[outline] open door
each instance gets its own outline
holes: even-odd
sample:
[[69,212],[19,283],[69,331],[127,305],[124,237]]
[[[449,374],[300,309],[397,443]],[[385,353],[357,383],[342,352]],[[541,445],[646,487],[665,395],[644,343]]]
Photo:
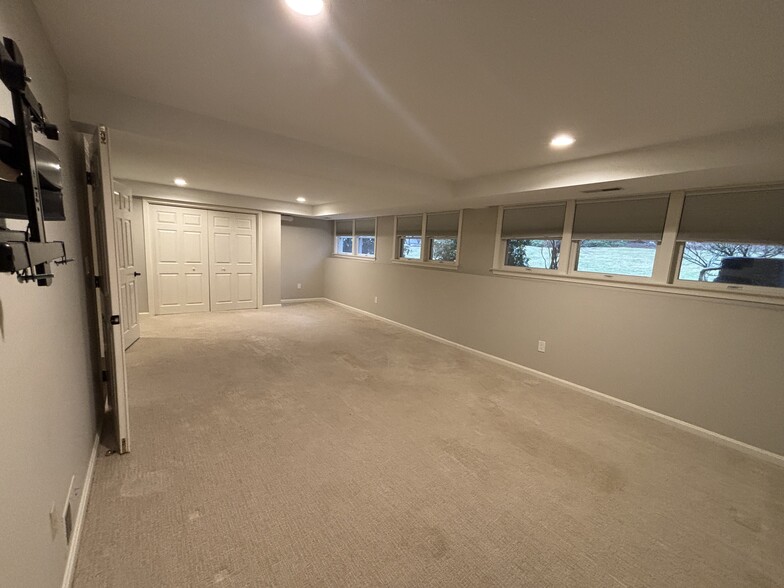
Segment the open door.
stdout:
[[120,311],[123,335],[123,346],[126,350],[140,338],[140,331],[136,282],[136,278],[141,275],[137,270],[137,263],[134,257],[132,222],[132,210],[133,200],[130,188],[113,180],[112,201],[115,225],[115,236],[117,240],[117,254],[120,288]]
[[123,322],[129,319],[123,316],[121,263],[124,253],[122,215],[115,211],[121,201],[114,194],[110,165],[109,135],[105,126],[99,126],[94,135],[90,147],[88,165],[92,194],[92,201],[95,208],[95,225],[98,255],[98,296],[102,314],[101,323],[105,366],[109,403],[112,414],[118,453],[130,452],[129,419],[127,397],[127,380],[125,360],[125,346],[123,342]]

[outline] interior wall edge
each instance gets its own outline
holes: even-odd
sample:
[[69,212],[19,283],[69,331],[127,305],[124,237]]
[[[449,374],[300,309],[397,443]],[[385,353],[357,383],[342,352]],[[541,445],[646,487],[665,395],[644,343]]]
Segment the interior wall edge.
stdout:
[[385,317],[329,298],[322,298],[326,302],[346,309],[396,326],[429,339],[467,351],[499,364],[510,367],[564,386],[581,393],[647,417],[710,440],[773,464],[784,468],[784,456],[721,434],[670,416],[609,395],[590,388],[502,358]]

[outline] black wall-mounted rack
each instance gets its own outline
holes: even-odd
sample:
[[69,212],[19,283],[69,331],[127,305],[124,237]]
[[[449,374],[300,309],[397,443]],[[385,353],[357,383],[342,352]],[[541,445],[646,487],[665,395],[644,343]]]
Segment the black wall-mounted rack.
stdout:
[[[33,130],[43,133],[48,139],[59,140],[59,132],[56,126],[48,121],[41,105],[36,99],[28,85],[31,80],[27,75],[22,55],[14,40],[4,37],[0,52],[0,78],[11,93],[14,113],[14,123],[3,119],[0,125],[0,159],[7,169],[18,173],[15,181],[0,181],[0,218],[28,219],[27,231],[0,230],[0,272],[15,272],[20,282],[35,282],[40,286],[49,286],[52,282],[51,263],[59,264],[68,263],[64,242],[46,242],[44,220],[65,220],[59,176],[60,165],[54,154],[34,142]],[[42,190],[42,174],[47,190]],[[37,162],[37,151],[42,161]]]

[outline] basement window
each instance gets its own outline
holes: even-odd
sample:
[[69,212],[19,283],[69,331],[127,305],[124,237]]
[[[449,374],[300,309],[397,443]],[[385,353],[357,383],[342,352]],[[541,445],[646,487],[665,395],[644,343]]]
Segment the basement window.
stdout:
[[375,251],[376,218],[364,218],[354,220],[354,228],[357,245],[357,255],[365,257],[375,257]]
[[698,287],[706,287],[746,291],[784,289],[784,189],[686,195],[677,239],[678,263],[676,283]]
[[399,260],[419,262],[426,266],[446,266],[456,270],[459,252],[460,232],[462,215],[461,211],[442,212],[400,216],[396,217],[395,237],[396,241],[395,252],[395,258]]
[[622,276],[645,279],[653,276],[655,258],[662,238],[669,200],[667,196],[649,197],[618,200],[577,202],[572,237],[574,244],[575,255],[573,267],[576,272],[599,273],[605,277]]
[[367,258],[375,258],[376,218],[361,218],[363,219],[343,220],[335,220],[335,254],[343,256],[355,256]]
[[422,248],[423,220],[424,214],[401,216],[396,217],[396,258],[403,260],[422,260]]
[[443,263],[456,263],[458,255],[458,236],[460,228],[460,211],[426,214],[426,235],[428,246],[428,261]]
[[520,268],[531,270],[557,270],[560,262],[561,241],[563,233],[566,208],[566,203],[557,203],[504,209],[501,226],[501,232],[503,263],[505,267]]

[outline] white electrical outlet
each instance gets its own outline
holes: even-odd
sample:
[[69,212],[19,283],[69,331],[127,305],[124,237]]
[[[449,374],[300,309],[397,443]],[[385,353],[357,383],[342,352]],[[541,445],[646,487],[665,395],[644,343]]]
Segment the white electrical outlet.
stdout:
[[301,289],[302,288],[302,284],[300,283],[298,283],[297,286],[298,289]]
[[375,296],[374,299],[374,303],[376,303],[377,305],[378,301],[378,296]]
[[541,340],[539,340],[538,343],[538,352],[540,352],[544,353],[546,350],[546,342]]

